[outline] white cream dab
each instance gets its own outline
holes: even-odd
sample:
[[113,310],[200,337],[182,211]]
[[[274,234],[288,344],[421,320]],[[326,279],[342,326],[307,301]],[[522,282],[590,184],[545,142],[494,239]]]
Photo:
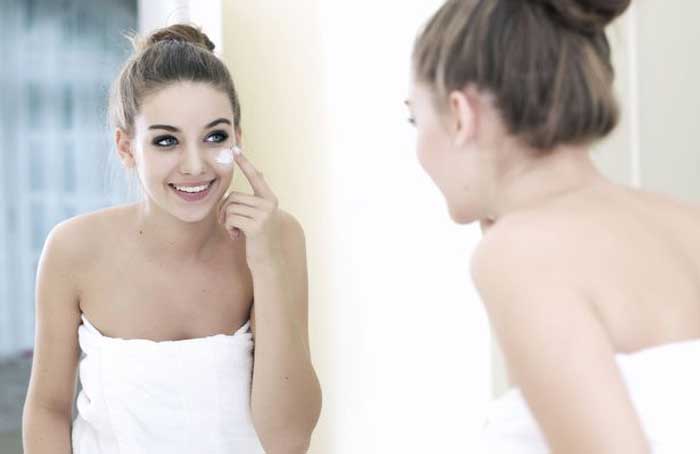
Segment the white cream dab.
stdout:
[[232,149],[227,148],[220,151],[215,159],[216,163],[226,166],[230,166],[233,162],[234,159],[233,156],[234,153]]

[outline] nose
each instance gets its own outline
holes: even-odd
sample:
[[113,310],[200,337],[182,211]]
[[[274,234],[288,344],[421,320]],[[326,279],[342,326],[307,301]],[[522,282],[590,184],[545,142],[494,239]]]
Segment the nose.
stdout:
[[197,175],[203,173],[205,165],[204,164],[204,160],[200,150],[196,143],[185,148],[181,161],[180,170],[182,174]]

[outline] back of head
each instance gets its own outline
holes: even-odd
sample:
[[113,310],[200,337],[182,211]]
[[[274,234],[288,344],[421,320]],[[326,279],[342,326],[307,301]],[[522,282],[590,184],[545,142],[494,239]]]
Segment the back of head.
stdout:
[[617,104],[613,92],[614,72],[605,28],[628,8],[631,0],[449,0],[434,15],[417,38],[414,49],[413,62],[416,80],[431,86],[440,100],[452,91],[463,89],[470,84],[495,96],[497,106],[510,133],[523,139],[529,146],[542,151],[550,150],[561,144],[585,144],[605,136],[614,129],[619,117]]
[[206,83],[228,95],[232,106],[235,127],[240,129],[240,105],[230,73],[224,64],[213,52],[215,46],[199,28],[185,24],[177,24],[154,31],[146,37],[129,36],[135,51],[124,65],[119,75],[112,85],[109,108],[111,126],[121,128],[129,135],[133,135],[134,119],[139,111],[144,98],[174,82],[187,81]]

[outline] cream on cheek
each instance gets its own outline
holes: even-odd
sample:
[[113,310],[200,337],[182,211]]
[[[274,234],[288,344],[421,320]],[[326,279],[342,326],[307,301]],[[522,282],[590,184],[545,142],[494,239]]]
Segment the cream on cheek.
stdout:
[[229,169],[229,168],[233,167],[234,159],[234,155],[241,154],[241,148],[237,145],[231,146],[233,147],[220,149],[216,154],[215,159],[215,163],[223,168]]
[[228,148],[220,150],[217,154],[215,158],[215,162],[221,166],[226,168],[230,168],[233,163],[233,151]]

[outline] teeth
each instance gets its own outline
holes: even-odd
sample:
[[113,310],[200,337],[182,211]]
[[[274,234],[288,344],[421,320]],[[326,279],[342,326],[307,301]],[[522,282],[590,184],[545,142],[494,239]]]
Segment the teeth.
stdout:
[[193,193],[202,192],[202,191],[207,189],[211,184],[210,182],[209,184],[200,186],[192,187],[183,187],[175,185],[172,185],[178,190],[184,192]]

